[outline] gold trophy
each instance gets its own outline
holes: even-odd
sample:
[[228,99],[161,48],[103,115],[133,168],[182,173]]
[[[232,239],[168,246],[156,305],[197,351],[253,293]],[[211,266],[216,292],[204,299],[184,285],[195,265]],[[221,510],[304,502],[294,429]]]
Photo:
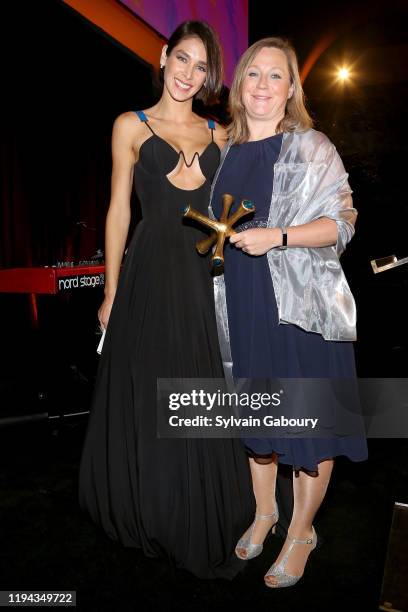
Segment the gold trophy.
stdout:
[[223,251],[226,238],[236,233],[232,226],[242,217],[255,211],[255,206],[253,202],[249,200],[242,200],[237,210],[229,217],[228,216],[235,198],[230,194],[223,194],[222,198],[223,204],[223,210],[219,221],[211,219],[190,206],[186,207],[183,212],[183,216],[194,220],[213,230],[210,236],[197,242],[196,247],[199,254],[204,255],[216,242],[216,247],[212,256],[212,263],[214,267],[219,268],[224,264],[224,260]]

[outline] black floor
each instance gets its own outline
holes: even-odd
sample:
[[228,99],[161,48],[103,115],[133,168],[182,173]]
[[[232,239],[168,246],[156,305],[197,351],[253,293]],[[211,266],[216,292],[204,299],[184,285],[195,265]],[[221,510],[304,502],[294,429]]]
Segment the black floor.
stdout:
[[60,423],[41,422],[0,429],[1,534],[0,538],[1,590],[76,590],[78,609],[94,611],[105,610],[209,610],[225,608],[255,608],[260,611],[343,610],[377,611],[393,506],[394,501],[407,501],[408,449],[404,440],[369,440],[370,460],[355,465],[346,460],[338,459],[328,494],[316,522],[317,530],[324,540],[321,548],[312,553],[304,577],[294,588],[271,591],[264,586],[262,577],[278,552],[282,541],[271,537],[260,557],[251,561],[241,575],[232,581],[201,581],[187,572],[170,568],[165,561],[145,558],[137,549],[126,549],[106,537],[80,511],[77,501],[77,470],[86,422],[85,417]]
[[[232,581],[202,581],[186,572],[169,567],[166,561],[145,558],[137,549],[125,549],[96,528],[80,510],[77,500],[77,472],[88,415],[63,419],[55,418],[4,426],[4,418],[87,411],[97,361],[93,331],[96,326],[95,303],[85,304],[83,299],[69,303],[71,317],[61,308],[55,313],[46,300],[40,303],[43,325],[50,333],[37,333],[15,325],[3,326],[0,377],[0,590],[76,590],[77,607],[82,610],[214,610],[237,607],[259,612],[324,611],[377,611],[394,502],[408,502],[408,446],[405,439],[369,439],[369,461],[355,464],[343,458],[337,460],[328,493],[315,523],[323,544],[311,554],[304,577],[295,587],[271,591],[264,586],[263,576],[279,552],[283,540],[269,539],[261,556],[249,562],[242,574]],[[9,321],[25,320],[21,302],[10,298]],[[362,357],[369,363],[367,351]]]

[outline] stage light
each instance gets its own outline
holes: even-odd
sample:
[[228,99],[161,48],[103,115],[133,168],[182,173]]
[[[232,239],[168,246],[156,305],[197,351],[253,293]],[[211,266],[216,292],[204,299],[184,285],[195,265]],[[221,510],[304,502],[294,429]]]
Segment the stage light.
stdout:
[[350,71],[348,68],[344,67],[343,67],[338,70],[338,77],[341,81],[345,81],[349,79],[350,77]]

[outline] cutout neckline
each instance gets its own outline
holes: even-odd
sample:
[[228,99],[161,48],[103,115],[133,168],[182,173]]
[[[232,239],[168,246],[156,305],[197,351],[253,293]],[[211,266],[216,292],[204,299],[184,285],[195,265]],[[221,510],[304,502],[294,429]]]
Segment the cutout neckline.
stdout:
[[214,144],[219,149],[218,145],[214,142],[213,133],[214,128],[215,130],[215,125],[212,120],[208,120],[208,126],[211,131],[212,135],[212,139],[206,146],[201,153],[195,151],[189,164],[188,163],[183,149],[177,150],[172,144],[155,132],[149,124],[149,120],[143,111],[139,111],[135,114],[137,114],[140,120],[145,123],[151,132],[152,136],[144,141],[141,146],[139,152],[140,156],[140,151],[144,144],[148,141],[153,137],[155,137],[167,145],[178,157],[182,156],[185,164],[187,168],[190,168],[194,162],[194,161],[197,156],[199,161],[203,156],[211,145]]
[[219,151],[218,145],[214,141],[210,141],[206,146],[201,153],[197,152],[194,153],[190,163],[188,164],[183,150],[177,151],[177,149],[166,140],[157,134],[153,132],[152,136],[145,140],[142,144],[140,150],[144,144],[149,141],[154,137],[155,137],[164,143],[176,154],[178,158],[182,156],[187,167],[190,168],[194,162],[196,156],[200,160],[206,152],[213,143]]

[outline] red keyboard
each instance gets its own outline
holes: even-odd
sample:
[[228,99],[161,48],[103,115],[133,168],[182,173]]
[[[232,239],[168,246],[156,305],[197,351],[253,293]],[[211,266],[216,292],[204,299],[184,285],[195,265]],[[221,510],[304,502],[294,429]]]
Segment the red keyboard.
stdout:
[[75,289],[91,287],[92,288],[104,286],[105,274],[105,265],[85,266],[80,266],[62,267],[49,267],[17,268],[0,270],[0,292],[9,293],[57,294],[61,291],[66,291]]

